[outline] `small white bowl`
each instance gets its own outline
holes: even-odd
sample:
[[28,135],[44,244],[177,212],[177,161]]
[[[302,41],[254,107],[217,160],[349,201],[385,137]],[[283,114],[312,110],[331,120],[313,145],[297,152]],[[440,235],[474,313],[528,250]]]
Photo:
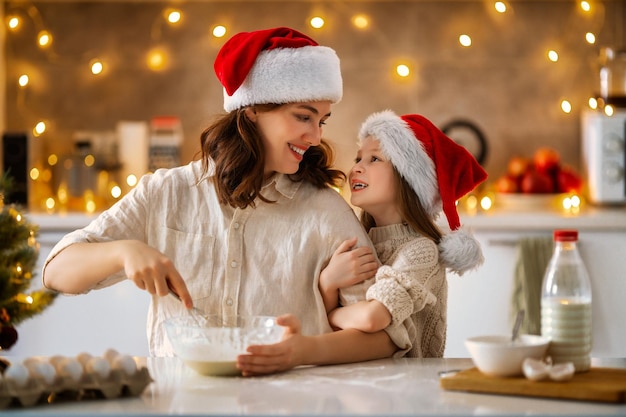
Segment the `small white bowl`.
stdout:
[[483,373],[491,376],[506,377],[510,377],[522,375],[522,362],[527,358],[542,359],[546,353],[549,343],[548,339],[542,336],[525,334],[520,336],[512,343],[510,335],[490,335],[473,337],[466,339],[465,344],[472,358],[474,365]]

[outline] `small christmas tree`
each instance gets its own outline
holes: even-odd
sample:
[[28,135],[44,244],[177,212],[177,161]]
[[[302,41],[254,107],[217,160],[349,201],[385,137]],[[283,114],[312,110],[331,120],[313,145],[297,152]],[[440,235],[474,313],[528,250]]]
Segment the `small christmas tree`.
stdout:
[[27,292],[34,276],[33,270],[36,266],[39,250],[39,245],[36,239],[38,232],[38,227],[28,222],[22,214],[19,206],[11,204],[4,204],[4,196],[9,194],[11,187],[11,181],[6,172],[0,179],[0,350],[10,348],[17,340],[18,335],[15,326],[23,321],[40,313],[52,303],[57,294],[45,289],[41,289]]

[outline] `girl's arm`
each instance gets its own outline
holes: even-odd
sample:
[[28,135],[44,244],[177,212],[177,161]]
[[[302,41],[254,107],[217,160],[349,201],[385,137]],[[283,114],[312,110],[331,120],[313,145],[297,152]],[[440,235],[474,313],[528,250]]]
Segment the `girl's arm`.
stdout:
[[366,333],[353,329],[349,329],[313,336],[305,336],[300,333],[300,323],[298,319],[290,314],[278,317],[278,323],[286,328],[283,340],[277,344],[248,346],[247,350],[248,354],[240,355],[237,359],[237,366],[244,376],[260,375],[286,371],[300,365],[325,365],[357,362],[390,357],[398,349],[385,332]]
[[364,332],[373,333],[384,329],[391,324],[392,316],[386,306],[374,299],[369,301],[361,301],[351,305],[335,309],[331,311],[328,317],[330,323],[334,328],[345,329],[351,328],[360,330]]
[[329,263],[322,271],[320,275],[319,284],[320,290],[327,313],[332,310],[338,307],[338,297],[339,289],[348,287],[374,277],[378,266],[378,262],[371,247],[362,247],[354,248],[357,243],[357,237],[354,238],[346,240],[340,244],[333,254]]
[[109,242],[91,243],[74,243],[61,251],[47,263],[43,272],[43,283],[46,288],[64,293],[77,294],[89,291],[101,281],[113,274],[123,270],[128,278],[134,282],[137,287],[150,293],[164,296],[168,294],[170,286],[180,297],[187,308],[193,307],[193,303],[183,280],[171,261],[159,251],[138,240],[118,240]]

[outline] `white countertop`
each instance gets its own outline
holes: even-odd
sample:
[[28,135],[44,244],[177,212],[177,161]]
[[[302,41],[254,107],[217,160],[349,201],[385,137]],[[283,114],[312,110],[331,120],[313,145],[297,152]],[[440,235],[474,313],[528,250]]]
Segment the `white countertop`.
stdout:
[[[626,405],[542,399],[446,391],[439,387],[439,372],[472,367],[471,359],[390,359],[346,365],[299,368],[282,374],[252,378],[230,377],[206,377],[198,375],[175,358],[137,358],[140,363],[147,365],[154,382],[149,385],[139,397],[105,400],[93,400],[40,405],[25,409],[13,408],[0,411],[2,416],[156,416],[172,414],[181,415],[289,415],[383,416],[400,415],[406,416],[519,415],[564,415],[571,416],[626,415]],[[600,366],[626,367],[626,359],[606,360]]]

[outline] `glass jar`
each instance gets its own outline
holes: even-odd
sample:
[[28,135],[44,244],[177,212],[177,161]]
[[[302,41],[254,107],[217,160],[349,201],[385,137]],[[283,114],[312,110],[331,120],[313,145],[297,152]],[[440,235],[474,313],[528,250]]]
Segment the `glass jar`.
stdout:
[[626,49],[607,48],[601,48],[600,56],[599,83],[599,97],[602,101],[601,105],[611,105],[615,107],[626,108]]

